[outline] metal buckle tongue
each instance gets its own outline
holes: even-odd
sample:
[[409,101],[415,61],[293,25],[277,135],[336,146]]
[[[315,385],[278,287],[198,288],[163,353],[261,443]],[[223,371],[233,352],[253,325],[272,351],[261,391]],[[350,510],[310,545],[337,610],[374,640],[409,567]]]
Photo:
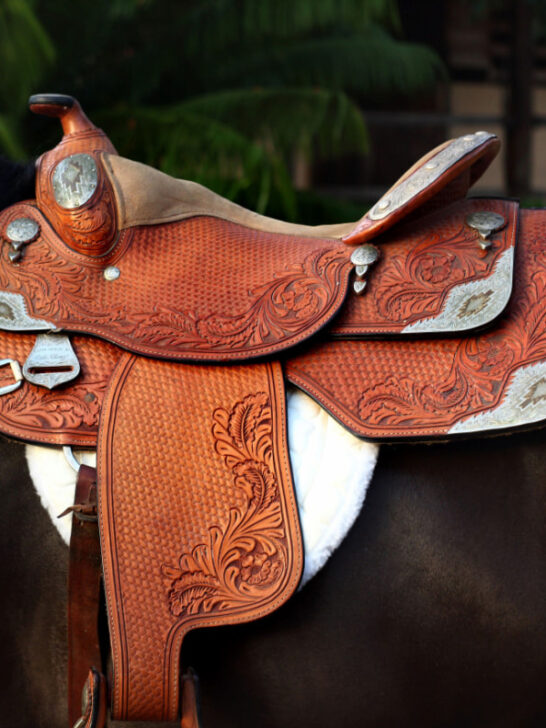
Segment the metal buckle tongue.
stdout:
[[35,345],[23,366],[23,375],[26,380],[34,384],[51,389],[76,378],[80,372],[80,365],[78,360],[67,336],[53,333],[37,334]]
[[23,379],[23,375],[19,364],[16,360],[10,359],[2,359],[0,362],[0,367],[6,366],[10,365],[14,379],[14,383],[4,386],[0,388],[0,396],[7,394],[14,391],[20,387]]

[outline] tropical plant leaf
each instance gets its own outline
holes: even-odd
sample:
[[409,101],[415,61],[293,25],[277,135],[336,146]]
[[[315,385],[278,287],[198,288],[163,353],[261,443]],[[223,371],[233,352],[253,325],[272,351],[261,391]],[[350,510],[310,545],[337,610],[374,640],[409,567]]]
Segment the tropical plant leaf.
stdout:
[[98,121],[109,129],[114,142],[121,153],[156,167],[170,174],[195,180],[232,199],[242,199],[253,208],[263,213],[275,197],[275,205],[288,220],[296,217],[296,205],[288,168],[294,152],[318,147],[324,153],[337,154],[346,152],[365,153],[368,139],[361,113],[344,94],[312,89],[273,89],[247,90],[243,89],[207,95],[168,107],[156,108],[135,107],[97,115]]
[[252,46],[260,47],[269,42],[304,37],[317,32],[331,32],[341,28],[351,32],[364,30],[373,22],[379,23],[397,35],[401,29],[397,4],[395,0],[324,0],[318,1],[300,0],[201,0],[188,4],[183,19],[185,24],[193,29],[188,36],[188,49],[190,56],[196,52],[205,53],[211,50],[216,53],[224,49],[244,46],[243,52]]
[[220,92],[191,99],[184,103],[183,108],[234,126],[247,137],[262,141],[262,145],[268,145],[288,159],[295,149],[309,151],[312,145],[317,145],[323,154],[366,153],[368,149],[368,137],[362,114],[356,105],[343,93],[317,88],[292,88],[281,87],[269,89],[240,89]]
[[430,89],[439,80],[445,78],[445,68],[434,52],[426,46],[396,40],[377,25],[371,25],[362,33],[349,36],[330,36],[306,39],[294,39],[289,43],[258,50],[252,54],[227,58],[215,74],[216,82],[220,87],[228,87],[234,84],[252,86],[307,86],[315,84],[322,88],[343,90],[354,93],[368,101],[387,96],[411,96]]
[[[91,4],[84,0],[5,0],[7,6],[33,8],[58,48],[58,61],[45,78],[49,87],[77,95],[90,116],[108,130],[121,153],[153,165],[169,173],[193,179],[249,207],[295,220],[298,200],[289,174],[295,159],[367,153],[368,137],[360,107],[386,98],[390,101],[432,89],[444,71],[440,60],[430,49],[403,41],[397,0],[184,0],[96,0]],[[7,67],[17,64],[21,54],[12,52]],[[29,35],[21,38],[21,46],[29,45]],[[74,28],[74,17],[86,21]],[[107,115],[96,110],[113,108]],[[0,22],[8,16],[2,8]]]
[[240,199],[254,209],[264,212],[272,196],[276,197],[288,219],[294,219],[296,212],[295,197],[287,167],[279,157],[227,124],[197,113],[182,106],[172,108],[131,108],[95,115],[101,124],[108,127],[111,137],[119,151],[124,155],[152,165],[171,175],[194,180],[231,199]]
[[27,0],[3,0],[0,4],[0,67],[2,71],[0,78],[0,98],[6,110],[14,110],[18,113],[29,95],[34,89],[43,74],[45,65],[52,62],[55,55],[53,46],[49,37]]
[[0,149],[2,153],[12,158],[20,158],[24,157],[24,149],[18,136],[14,130],[10,121],[5,115],[0,115]]

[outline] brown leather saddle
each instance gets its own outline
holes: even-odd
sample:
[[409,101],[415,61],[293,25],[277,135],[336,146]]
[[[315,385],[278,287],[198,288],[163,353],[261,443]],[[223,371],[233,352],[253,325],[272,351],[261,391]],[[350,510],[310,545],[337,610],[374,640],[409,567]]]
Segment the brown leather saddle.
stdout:
[[[356,435],[379,441],[420,440],[511,430],[546,419],[546,255],[541,240],[544,212],[537,210],[519,211],[516,201],[465,197],[498,150],[497,137],[481,131],[439,146],[409,170],[357,224],[311,227],[281,222],[249,212],[194,183],[174,179],[135,162],[120,158],[103,132],[93,126],[72,97],[47,95],[31,97],[31,110],[61,119],[65,137],[38,160],[36,198],[0,212],[0,432],[26,441],[98,448],[98,474],[83,469],[76,494],[70,608],[70,720],[81,726],[103,725],[108,681],[113,719],[175,720],[180,713],[180,687],[183,683],[182,725],[197,725],[193,679],[181,677],[180,652],[184,635],[194,628],[247,621],[274,611],[292,595],[302,574],[303,552],[287,448],[284,384],[288,381],[307,392]],[[81,637],[97,615],[85,615],[84,600],[95,610],[101,559],[110,633],[111,676],[105,680],[95,637]],[[90,667],[84,712],[80,719],[77,695]],[[96,482],[101,552],[93,545]],[[93,553],[92,566],[84,565],[86,547]]]

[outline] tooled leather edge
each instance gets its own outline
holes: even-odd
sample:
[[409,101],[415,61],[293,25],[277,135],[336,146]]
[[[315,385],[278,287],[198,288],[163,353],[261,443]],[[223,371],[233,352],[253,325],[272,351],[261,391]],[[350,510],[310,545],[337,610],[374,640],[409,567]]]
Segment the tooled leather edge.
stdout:
[[[344,426],[358,436],[375,442],[425,441],[455,439],[478,433],[505,433],[542,424],[546,418],[546,319],[545,315],[546,261],[543,254],[542,211],[522,210],[520,240],[516,265],[516,285],[507,316],[502,319],[497,327],[474,336],[445,339],[444,361],[449,363],[449,375],[430,379],[425,371],[419,382],[411,374],[411,366],[398,376],[395,364],[386,357],[384,377],[377,370],[373,378],[366,377],[367,356],[377,364],[377,357],[384,357],[387,347],[402,346],[406,365],[425,366],[423,362],[441,354],[441,341],[418,342],[389,340],[378,342],[332,341],[325,344],[317,366],[313,366],[313,356],[287,362],[285,368],[287,379],[321,404]],[[352,368],[362,372],[361,388],[351,386],[351,396],[343,395],[343,376],[336,385],[331,378],[320,374],[332,369],[347,356],[342,347],[355,350],[357,357],[351,357]]]

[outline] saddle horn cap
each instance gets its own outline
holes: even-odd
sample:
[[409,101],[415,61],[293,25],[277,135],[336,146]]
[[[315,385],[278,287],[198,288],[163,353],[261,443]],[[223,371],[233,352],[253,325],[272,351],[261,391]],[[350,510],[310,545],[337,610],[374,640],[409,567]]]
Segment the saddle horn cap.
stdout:
[[78,101],[72,96],[60,94],[36,94],[29,97],[29,109],[34,113],[45,116],[59,118],[65,135],[97,129],[83,111]]

